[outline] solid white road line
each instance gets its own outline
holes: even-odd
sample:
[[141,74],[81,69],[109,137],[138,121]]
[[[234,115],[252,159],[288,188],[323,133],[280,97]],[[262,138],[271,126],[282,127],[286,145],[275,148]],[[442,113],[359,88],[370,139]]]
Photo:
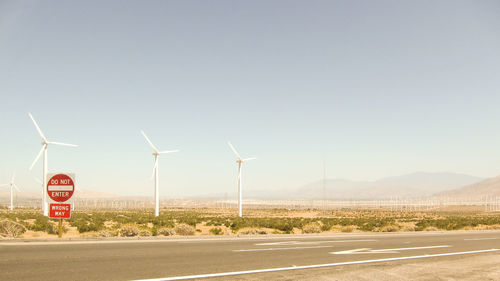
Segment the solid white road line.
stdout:
[[160,281],[183,280],[199,278],[205,278],[218,277],[240,275],[246,274],[261,273],[283,271],[303,269],[307,269],[329,267],[357,264],[361,264],[382,262],[417,259],[436,257],[470,254],[482,253],[500,251],[500,249],[489,249],[487,250],[483,250],[460,252],[426,255],[390,258],[369,260],[367,260],[322,264],[301,266],[297,266],[277,268],[262,269],[230,272],[218,273],[182,276],[169,277],[161,278],[149,279],[135,280],[138,281]]
[[261,246],[282,245],[293,245],[312,244],[333,243],[337,243],[358,242],[373,242],[378,240],[370,239],[365,239],[363,240],[337,240],[317,241],[285,241],[279,242],[259,243],[253,245]]
[[439,245],[435,246],[427,246],[417,247],[403,248],[381,249],[377,249],[373,250],[370,248],[362,248],[349,250],[334,252],[330,252],[330,254],[363,254],[384,253],[398,253],[398,251],[411,250],[424,249],[439,248],[452,247],[449,245]]
[[36,242],[10,242],[0,243],[0,246],[33,246],[50,245],[54,246],[63,245],[71,245],[94,244],[110,244],[133,243],[154,243],[171,242],[175,242],[177,240],[98,240],[96,241],[52,241],[48,242],[44,241]]
[[409,250],[420,249],[424,249],[437,248],[452,247],[449,245],[437,245],[435,246],[427,246],[415,247],[401,248],[385,249],[381,249],[371,250],[374,252],[394,251]]
[[282,248],[270,248],[252,249],[248,249],[234,250],[231,251],[235,252],[247,252],[266,251],[285,250],[292,250],[303,249],[322,248],[330,248],[334,246],[306,246],[304,247],[300,247]]
[[495,238],[491,237],[492,238],[475,238],[463,239],[466,241],[472,241],[487,240],[495,240],[499,238]]

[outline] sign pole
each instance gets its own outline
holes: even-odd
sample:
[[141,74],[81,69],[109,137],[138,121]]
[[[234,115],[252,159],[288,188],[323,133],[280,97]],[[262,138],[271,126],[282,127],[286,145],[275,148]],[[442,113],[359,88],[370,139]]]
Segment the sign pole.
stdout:
[[62,225],[63,219],[61,218],[60,217],[59,222],[58,237],[61,238],[62,238],[63,230],[63,223]]

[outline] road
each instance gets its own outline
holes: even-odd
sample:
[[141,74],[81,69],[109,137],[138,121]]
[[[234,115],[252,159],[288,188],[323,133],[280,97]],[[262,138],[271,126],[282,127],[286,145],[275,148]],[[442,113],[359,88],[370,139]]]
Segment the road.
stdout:
[[378,264],[388,265],[409,262],[432,263],[466,257],[488,256],[498,258],[500,253],[500,231],[461,231],[456,232],[380,233],[359,233],[347,234],[247,237],[227,238],[223,237],[201,238],[194,237],[139,240],[124,240],[30,241],[0,241],[0,280],[139,280],[144,279],[175,280],[214,277],[230,280],[237,277],[256,275],[261,280],[279,271],[282,277],[295,272],[321,269],[323,275],[333,274],[332,268],[363,267]]

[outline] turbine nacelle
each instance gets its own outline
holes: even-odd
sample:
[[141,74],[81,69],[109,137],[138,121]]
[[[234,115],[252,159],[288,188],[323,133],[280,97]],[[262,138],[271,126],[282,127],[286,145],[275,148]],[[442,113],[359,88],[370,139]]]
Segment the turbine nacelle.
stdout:
[[239,164],[244,162],[247,161],[253,160],[257,159],[255,157],[247,158],[242,158],[235,148],[234,147],[229,141],[228,144],[231,149],[235,154],[237,158],[236,162]]
[[243,163],[247,161],[255,160],[257,158],[253,157],[251,158],[241,159],[237,159],[236,162],[239,163]]
[[179,150],[171,150],[169,151],[158,151],[158,152],[156,151],[152,153],[152,155],[157,156],[161,155],[162,154],[166,154],[170,153],[179,152]]

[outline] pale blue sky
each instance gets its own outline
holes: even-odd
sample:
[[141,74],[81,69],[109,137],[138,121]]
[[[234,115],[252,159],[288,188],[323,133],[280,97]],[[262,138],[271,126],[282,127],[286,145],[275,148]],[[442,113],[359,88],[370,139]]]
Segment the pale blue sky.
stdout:
[[2,108],[0,112],[0,182],[6,181],[11,171],[18,173],[19,185],[25,191],[40,190],[32,175],[41,176],[41,162],[29,174],[27,170],[40,148],[40,140],[27,114],[30,110],[49,139],[80,144],[79,148],[49,147],[49,170],[76,172],[79,187],[116,193],[152,195],[152,154],[139,130],[143,128],[160,150],[181,149],[179,153],[168,155],[160,160],[161,195],[171,197],[236,192],[236,162],[226,143],[230,139],[242,155],[259,157],[244,167],[244,189],[251,190],[294,188],[322,178],[324,156],[328,167],[328,177],[368,180],[418,171],[450,171],[486,177],[500,175],[500,1],[132,1],[0,1],[0,92]]

